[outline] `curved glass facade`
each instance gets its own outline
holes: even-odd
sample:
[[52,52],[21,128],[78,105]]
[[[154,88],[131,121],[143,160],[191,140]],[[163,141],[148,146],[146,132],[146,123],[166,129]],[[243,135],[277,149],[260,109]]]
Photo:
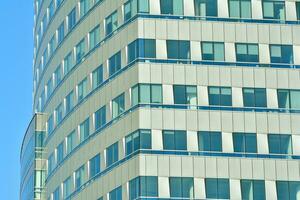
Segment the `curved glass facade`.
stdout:
[[[44,117],[35,123],[39,128],[29,128],[23,142],[21,156],[21,199],[45,199],[49,200],[72,199],[102,199],[106,200],[137,199],[297,199],[300,192],[300,165],[300,127],[297,123],[300,119],[300,39],[299,2],[278,0],[81,0],[35,0],[34,89],[33,112]],[[37,144],[35,135],[42,131],[41,145]],[[32,167],[37,160],[42,162]]]

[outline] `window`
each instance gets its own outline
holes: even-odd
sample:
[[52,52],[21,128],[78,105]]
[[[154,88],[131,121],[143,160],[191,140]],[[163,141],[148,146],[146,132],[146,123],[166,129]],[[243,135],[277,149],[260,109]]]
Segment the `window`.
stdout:
[[46,48],[43,54],[42,61],[43,59],[43,69],[45,69],[47,61],[48,61],[48,49]]
[[60,64],[56,69],[54,73],[54,86],[57,87],[61,80],[62,73]]
[[252,153],[257,153],[257,137],[255,133],[234,133],[232,134],[233,140],[234,152]]
[[110,192],[109,193],[109,200],[122,200],[122,186],[119,186],[119,187],[115,189]]
[[206,198],[213,199],[230,199],[230,195],[229,180],[227,179],[205,178],[205,184]]
[[243,91],[243,97],[244,107],[267,107],[267,100],[266,93],[266,89],[258,88],[244,88]]
[[74,27],[76,23],[76,8],[72,8],[74,9],[68,14],[68,31],[71,31]]
[[300,182],[298,181],[276,181],[277,199],[280,200],[294,200],[299,199],[300,187]]
[[45,13],[45,15],[43,17],[42,22],[42,26],[43,34],[45,34],[47,27],[48,23],[47,25],[47,13]]
[[60,5],[62,1],[63,0],[56,0],[56,7],[57,9]]
[[52,82],[52,78],[50,78],[47,83],[47,98],[49,98],[52,93],[53,89],[52,84],[53,86]]
[[195,86],[176,85],[175,85],[173,86],[174,98],[174,103],[177,104],[184,104],[197,105],[197,87]]
[[82,17],[87,13],[90,8],[92,2],[90,1],[92,0],[80,0],[80,17]]
[[85,39],[82,39],[76,46],[76,61],[77,63],[81,61],[85,54]]
[[163,131],[163,149],[166,150],[187,150],[187,138],[186,131]]
[[275,0],[263,0],[263,18],[266,19],[274,19],[285,20],[285,1]]
[[60,200],[60,187],[61,186],[57,187],[53,194],[53,200]]
[[292,142],[291,135],[285,134],[268,134],[269,154],[292,154]]
[[101,64],[99,67],[95,69],[92,73],[92,88],[94,89],[98,87],[103,81],[103,67]]
[[73,65],[73,55],[71,51],[64,59],[64,75],[68,74],[71,69],[72,69]]
[[106,106],[101,107],[98,111],[95,112],[95,130],[97,130],[102,127],[106,124]]
[[67,137],[66,153],[68,154],[73,151],[73,150],[76,146],[76,135],[75,130],[71,132]]
[[300,2],[296,2],[296,6],[297,16],[297,20],[300,20]]
[[100,166],[100,154],[98,154],[95,156],[91,159],[90,158],[89,165],[89,177],[91,178],[98,174],[98,172],[99,174],[101,169]]
[[119,50],[119,52],[112,56],[109,60],[109,76],[111,76],[117,72],[117,71],[121,69],[121,53]]
[[139,103],[162,103],[162,85],[152,84],[139,84],[135,86],[134,86],[131,91],[132,99],[132,106],[134,106],[138,104]]
[[158,177],[152,176],[143,176],[132,179],[130,182],[129,180],[129,200],[132,200],[139,199],[139,197],[158,197]]
[[169,40],[168,40],[167,41],[167,55],[168,59],[190,59],[190,42],[188,41]]
[[209,105],[218,106],[232,106],[232,93],[231,88],[227,87],[208,87],[209,99]]
[[86,77],[85,79],[80,82],[78,86],[78,101],[80,101],[84,98],[86,97],[87,93],[87,84],[88,82]]
[[183,15],[183,1],[181,0],[160,0],[161,14],[174,15]]
[[63,41],[65,34],[64,26],[64,22],[62,22],[59,27],[57,31],[58,44],[59,44]]
[[65,104],[66,114],[67,114],[73,109],[74,105],[74,92],[72,91],[66,96],[65,100]]
[[118,161],[119,157],[118,159],[118,142],[117,142],[113,144],[106,149],[106,166],[108,167],[114,163]]
[[251,18],[252,14],[251,13],[251,0],[229,0],[229,16],[233,18]]
[[49,44],[49,55],[51,56],[53,53],[55,49],[56,45],[56,38],[57,37],[53,36],[50,41]]
[[93,49],[95,46],[99,44],[100,40],[100,27],[99,25],[95,27],[89,34],[89,49]]
[[151,149],[151,131],[149,130],[139,130],[129,135],[125,138],[126,148],[126,155],[129,155],[137,150],[142,149]]
[[263,180],[241,180],[241,185],[242,199],[245,200],[264,200],[266,199],[265,190],[265,184]]
[[220,42],[203,42],[201,43],[202,47],[202,60],[219,61],[223,61],[225,60],[224,47],[224,43]]
[[51,153],[48,158],[48,174],[52,174],[51,173],[54,169],[56,164],[55,161],[55,157],[54,153]]
[[278,63],[293,64],[293,46],[291,45],[270,45],[271,63]]
[[125,111],[125,100],[124,93],[123,93],[117,97],[116,98],[112,100],[112,117],[113,119],[120,115],[121,114]]
[[237,44],[236,45],[236,60],[239,62],[259,62],[259,54],[258,45],[256,44],[245,44],[239,43]]
[[198,16],[206,16],[217,17],[218,13],[218,5],[217,0],[194,0],[195,10],[195,15]]
[[189,198],[193,199],[194,197],[194,189],[193,178],[179,177],[169,177],[170,196],[172,198]]
[[57,150],[57,162],[58,164],[61,163],[64,157],[64,142],[62,142],[58,145]]
[[149,13],[149,0],[129,0],[124,6],[124,20],[125,22],[132,18],[133,17],[138,13]]
[[278,89],[277,94],[278,92],[277,98],[278,96],[278,104],[279,108],[294,109],[300,109],[300,90],[292,90],[282,89]]
[[82,142],[86,139],[88,138],[89,134],[89,119],[88,117],[85,121],[80,124],[79,128],[80,138],[80,142]]
[[63,116],[63,108],[62,104],[59,104],[55,110],[56,121],[55,119],[56,123],[56,125],[60,124],[61,120],[62,122]]
[[75,188],[76,190],[80,188],[82,186],[86,179],[86,174],[85,165],[82,165],[80,168],[75,171]]
[[63,183],[63,198],[65,199],[71,194],[72,190],[72,180],[71,176],[67,178]]
[[128,53],[127,57],[128,63],[130,63],[136,59],[139,58],[155,58],[156,56],[156,41],[153,39],[138,39],[128,45]]
[[199,131],[198,134],[198,147],[199,151],[210,151],[221,152],[222,150],[222,136],[221,132],[213,132],[203,131]]
[[54,128],[53,115],[50,115],[47,122],[47,129],[48,135],[51,135]]
[[52,0],[49,5],[48,9],[49,15],[49,22],[51,20],[54,14],[54,1]]
[[106,36],[110,35],[111,33],[117,29],[118,25],[118,20],[117,11],[114,12],[114,13],[109,16],[105,19],[106,27]]

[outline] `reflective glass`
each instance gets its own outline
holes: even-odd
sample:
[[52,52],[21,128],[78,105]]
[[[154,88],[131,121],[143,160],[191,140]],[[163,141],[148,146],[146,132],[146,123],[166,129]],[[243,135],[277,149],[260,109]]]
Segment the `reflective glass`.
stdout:
[[211,178],[207,178],[206,177],[205,182],[206,198],[215,199],[230,199],[229,181],[228,179],[219,179]]

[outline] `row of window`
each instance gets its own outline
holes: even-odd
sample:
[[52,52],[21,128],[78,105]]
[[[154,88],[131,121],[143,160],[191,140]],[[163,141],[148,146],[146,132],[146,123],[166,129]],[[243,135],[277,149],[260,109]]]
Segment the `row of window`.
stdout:
[[[71,52],[66,56],[61,65],[58,66],[49,80],[48,80],[39,100],[38,110],[42,109],[54,90],[60,83],[62,81],[62,77],[69,73],[76,63],[80,62],[86,53],[86,39],[82,39],[76,47],[74,51]],[[156,58],[156,44],[155,40],[149,39],[138,39],[128,45],[127,58],[127,62],[130,63],[139,58]],[[190,41],[166,40],[167,50],[167,59],[180,59],[182,60],[191,59],[190,52]],[[201,42],[202,50],[202,60],[209,61],[225,61],[225,48],[223,42]],[[293,45],[270,45],[270,57],[271,63],[293,64]],[[254,44],[236,43],[236,60],[239,62],[250,62],[259,63],[259,52],[258,44]],[[109,76],[113,75],[121,69],[121,50],[108,59],[109,71]],[[102,83],[104,78],[103,69],[102,65],[92,73],[94,75],[92,76],[93,88]],[[89,34],[91,35],[99,33],[99,27],[97,27]],[[99,43],[99,37],[95,37],[94,44]],[[87,81],[86,81],[79,84],[87,87]]]
[[[128,200],[134,200],[143,197],[159,197],[159,188],[160,186],[159,177],[153,176],[139,176],[129,181],[128,186]],[[190,199],[195,199],[195,186],[194,178],[190,177],[169,177],[167,185],[169,188],[169,194],[171,198]],[[230,191],[230,179],[224,178],[204,178],[205,195],[206,199],[230,199],[231,196]],[[263,180],[241,179],[239,185],[240,185],[241,197],[244,200],[266,200],[266,190],[265,181]],[[276,181],[276,192],[278,200],[291,200],[298,199],[300,188],[300,181]],[[109,200],[122,200],[122,187],[121,185],[108,193]],[[61,198],[60,187],[58,187],[51,196],[53,196],[52,200],[60,200]],[[103,196],[97,199],[99,200],[103,200]],[[67,184],[73,184],[70,182],[63,182]],[[69,188],[73,186],[66,185]],[[65,191],[63,188],[63,195]],[[66,197],[64,194],[62,198]]]
[[[44,51],[36,73],[36,78],[37,82],[46,65],[46,64],[58,45],[61,43],[65,36],[66,31],[70,32],[75,26],[78,20],[87,13],[88,9],[92,7],[92,0],[80,0],[80,10],[79,17],[77,17],[76,7],[69,13],[66,20],[67,24],[65,29],[65,21],[60,25]],[[149,13],[149,4],[148,0],[129,0],[124,6],[125,11],[124,20],[127,21],[137,13]],[[237,51],[242,52],[237,54],[237,60],[245,61],[249,58],[249,62],[258,62],[258,50],[257,46],[237,46]],[[224,60],[224,48],[219,44],[209,44],[202,46],[209,52],[207,57],[203,56],[204,60],[208,59],[209,60]],[[274,47],[273,51],[275,55],[274,62],[285,63],[292,63],[291,49],[287,47],[289,49],[278,49],[281,47]],[[105,19],[105,36],[109,35],[118,28],[118,21],[117,11],[115,11]],[[89,49],[92,49],[100,40],[100,25],[97,25],[94,30],[92,30],[86,40],[89,40]],[[76,47],[76,51],[74,56],[76,61],[81,59],[85,52],[85,41],[81,41]],[[164,1],[169,7],[162,6],[162,14],[163,13],[170,13],[163,10],[164,8],[170,11],[173,6],[177,7],[184,4],[177,2],[173,5],[173,0]],[[200,2],[195,2],[196,7],[200,6],[198,10],[202,10],[207,7],[209,7],[212,11],[212,5],[206,5],[208,0],[197,0]],[[244,2],[250,2],[250,0],[231,0],[230,5],[244,5]],[[274,4],[270,1],[265,0],[264,5],[271,5]],[[183,47],[183,50],[190,48],[183,44],[176,47]],[[188,56],[184,53],[182,58],[187,59]],[[180,58],[180,55],[174,55],[170,57]],[[275,2],[284,3],[284,1],[273,1]],[[285,52],[290,55],[282,56]],[[281,61],[280,57],[285,57],[285,59]],[[39,33],[36,38],[41,38]],[[184,10],[179,8],[178,8],[174,10]],[[96,0],[95,4],[101,0]],[[42,21],[42,25],[47,24]],[[232,10],[238,10],[236,7]],[[217,1],[213,5],[217,5]],[[299,6],[297,2],[297,9]],[[250,6],[250,3],[246,4]]]
[[[86,138],[77,137],[73,131],[63,142],[59,144],[55,151],[48,157],[48,171],[50,175],[53,172],[54,168],[62,162],[65,155],[71,153],[77,144],[76,140],[83,142]],[[152,149],[152,141],[151,130],[138,130],[125,137],[125,156],[128,156],[140,149]],[[187,142],[188,138],[187,131],[177,130],[162,130],[162,138],[163,150],[168,151],[188,151],[188,146]],[[234,132],[232,135],[233,152],[237,153],[258,154],[258,141],[256,133],[248,133]],[[197,135],[198,151],[201,152],[223,152],[222,137],[222,132],[202,131],[198,131]],[[268,134],[267,138],[268,142],[269,154],[292,155],[293,151],[292,136],[289,134]],[[89,161],[89,164],[81,166],[74,174],[80,173],[84,170],[88,170],[88,177],[92,178],[96,175],[101,172],[101,168],[100,153]],[[119,145],[124,143],[122,142],[116,142],[105,149],[105,164],[106,168],[111,166],[115,163],[119,161]],[[77,180],[75,186],[76,189],[80,187],[84,181]]]
[[[143,104],[163,104],[163,92],[162,85],[158,84],[138,84],[131,88],[131,106],[134,106],[140,103]],[[47,124],[48,135],[51,135],[55,127],[59,125],[64,117],[70,112],[75,105],[75,98],[74,93],[72,90],[65,98],[63,102],[59,104],[49,118]],[[197,86],[187,85],[173,85],[173,94],[174,104],[179,105],[198,105],[198,95]],[[233,106],[232,101],[233,97],[232,95],[232,87],[223,87],[209,86],[207,90],[209,106]],[[242,88],[243,102],[243,106],[248,107],[267,108],[267,93],[265,88]],[[287,109],[300,109],[300,90],[277,89],[278,108]],[[112,100],[112,119],[114,119],[125,111],[125,93],[123,93]],[[96,130],[104,126],[108,120],[106,115],[107,109],[105,105],[94,113],[94,129]],[[77,102],[79,102],[88,95],[87,78],[86,78],[77,85]]]
[[[279,1],[277,0],[263,0],[262,5],[263,19],[273,19],[286,20],[286,8],[284,0]],[[252,7],[251,0],[228,0],[229,18],[235,18],[252,19]],[[194,0],[194,10],[195,16],[210,17],[218,17],[218,0]],[[124,5],[124,21],[127,21],[138,13],[149,13],[149,4],[148,0],[128,0]],[[174,15],[184,15],[184,4],[183,0],[160,0],[161,14]],[[37,38],[41,38],[43,33],[46,31],[47,25],[54,15],[56,10],[59,6],[63,0],[52,0],[49,5],[47,11],[44,16],[40,26],[40,30]],[[80,18],[85,15],[91,7],[101,0],[80,0],[79,7],[79,14]],[[107,23],[106,27],[107,35],[117,28],[118,24],[118,14],[116,10],[113,14],[106,18]],[[74,10],[68,15],[68,23],[70,24],[68,27],[72,28],[76,22],[76,9],[72,9]],[[295,2],[296,6],[297,20],[300,20],[300,2]]]

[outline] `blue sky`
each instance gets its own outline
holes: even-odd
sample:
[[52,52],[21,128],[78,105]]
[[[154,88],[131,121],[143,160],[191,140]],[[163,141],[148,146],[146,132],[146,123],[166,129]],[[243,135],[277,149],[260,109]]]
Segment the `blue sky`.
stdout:
[[33,5],[32,0],[2,0],[0,7],[0,92],[0,136],[0,175],[1,179],[0,184],[0,199],[11,200],[19,199],[19,173],[20,169],[19,158],[20,146],[22,138],[32,114],[32,68],[33,46]]

